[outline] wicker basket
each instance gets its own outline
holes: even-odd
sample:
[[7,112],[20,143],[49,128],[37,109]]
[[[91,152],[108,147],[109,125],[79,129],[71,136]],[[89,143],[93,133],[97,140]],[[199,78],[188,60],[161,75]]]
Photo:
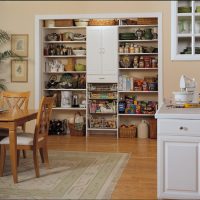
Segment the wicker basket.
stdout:
[[89,26],[111,26],[119,24],[118,23],[118,21],[114,19],[90,19],[89,24]]
[[69,123],[68,125],[70,130],[70,135],[73,136],[85,136],[85,129],[83,126],[83,130],[79,130],[75,129],[74,124]]
[[55,20],[55,27],[66,27],[73,26],[73,20],[71,19],[65,19],[67,20],[62,19],[60,20]]
[[158,19],[156,18],[138,18],[137,23],[139,25],[154,25],[158,24]]
[[137,20],[135,19],[126,19],[126,24],[129,25],[137,25]]
[[85,132],[86,128],[85,123],[81,123],[77,124],[77,122],[75,125],[75,119],[77,115],[82,116],[80,112],[76,112],[74,116],[74,123],[70,123],[68,124],[70,131],[70,135],[73,136],[85,136]]
[[135,138],[136,136],[136,126],[132,126],[128,127],[121,126],[119,129],[119,136],[122,138]]

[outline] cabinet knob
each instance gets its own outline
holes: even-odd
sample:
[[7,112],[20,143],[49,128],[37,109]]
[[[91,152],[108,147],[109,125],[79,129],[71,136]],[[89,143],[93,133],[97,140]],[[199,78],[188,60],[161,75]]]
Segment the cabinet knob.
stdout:
[[187,131],[189,129],[186,127],[181,126],[179,129],[182,130]]

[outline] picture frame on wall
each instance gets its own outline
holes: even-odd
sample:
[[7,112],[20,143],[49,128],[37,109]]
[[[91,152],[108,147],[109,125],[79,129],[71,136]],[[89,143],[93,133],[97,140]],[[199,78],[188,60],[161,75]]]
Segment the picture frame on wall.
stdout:
[[12,34],[11,37],[11,48],[12,52],[18,56],[24,57],[28,57],[28,34]]
[[26,60],[12,60],[11,63],[11,82],[28,82],[28,61]]

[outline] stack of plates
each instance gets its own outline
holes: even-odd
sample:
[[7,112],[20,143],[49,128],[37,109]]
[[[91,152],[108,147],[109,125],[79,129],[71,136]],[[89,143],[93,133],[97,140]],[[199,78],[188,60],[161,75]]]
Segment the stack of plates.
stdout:
[[119,36],[120,40],[134,40],[136,38],[134,33],[120,33]]

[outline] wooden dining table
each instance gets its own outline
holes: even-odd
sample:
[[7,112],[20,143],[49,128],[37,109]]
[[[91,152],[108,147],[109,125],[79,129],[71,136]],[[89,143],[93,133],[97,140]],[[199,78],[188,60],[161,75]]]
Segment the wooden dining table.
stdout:
[[8,129],[9,135],[10,147],[10,151],[11,167],[13,178],[14,183],[17,183],[18,181],[17,168],[17,138],[16,131],[17,127],[29,121],[36,119],[37,115],[37,111],[35,110],[20,111],[22,110],[19,111],[7,112],[8,111],[0,112],[0,128],[7,129]]

